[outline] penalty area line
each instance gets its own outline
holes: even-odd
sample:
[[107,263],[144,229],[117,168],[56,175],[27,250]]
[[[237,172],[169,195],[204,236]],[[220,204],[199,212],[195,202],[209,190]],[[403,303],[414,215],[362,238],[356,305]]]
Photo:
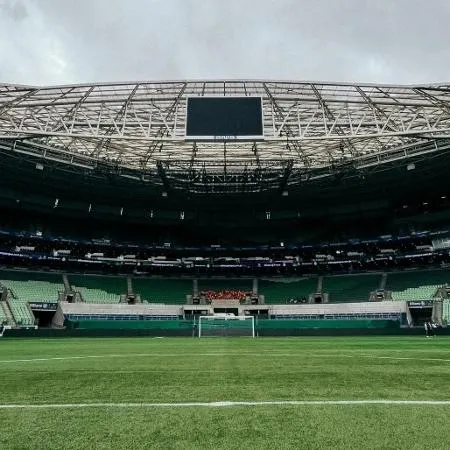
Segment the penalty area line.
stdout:
[[109,402],[101,403],[36,404],[0,404],[0,409],[67,409],[90,408],[175,408],[192,407],[199,408],[203,407],[210,408],[236,407],[255,406],[319,406],[342,405],[395,405],[412,406],[439,405],[450,406],[450,400],[438,401],[440,400],[391,400],[381,399],[379,400],[308,400],[264,401],[228,401],[206,402],[157,403],[113,403]]
[[46,357],[36,358],[16,359],[0,360],[0,364],[25,363],[56,361],[64,361],[90,359],[108,359],[141,357],[162,358],[180,358],[223,357],[274,357],[288,358],[299,357],[322,358],[334,358],[338,359],[345,358],[349,358],[358,359],[356,358],[406,361],[419,361],[440,362],[449,363],[450,359],[440,358],[421,358],[393,356],[385,356],[362,354],[357,354],[351,355],[339,353],[334,354],[324,353],[304,353],[300,354],[292,353],[267,352],[263,353],[249,352],[238,353],[236,352],[209,352],[207,353],[138,353],[116,354],[85,355],[75,356]]

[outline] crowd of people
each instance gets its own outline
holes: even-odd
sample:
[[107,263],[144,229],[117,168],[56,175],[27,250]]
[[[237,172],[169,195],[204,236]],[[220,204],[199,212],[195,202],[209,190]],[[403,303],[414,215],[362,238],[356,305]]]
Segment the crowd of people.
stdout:
[[200,295],[205,297],[208,301],[215,300],[236,300],[243,301],[247,298],[251,296],[251,293],[246,291],[229,289],[231,290],[222,290],[216,291],[212,290],[202,291]]

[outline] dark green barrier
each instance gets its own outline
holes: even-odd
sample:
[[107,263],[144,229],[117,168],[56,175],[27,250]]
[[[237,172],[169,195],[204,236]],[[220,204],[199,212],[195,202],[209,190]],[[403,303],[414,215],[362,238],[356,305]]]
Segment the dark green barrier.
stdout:
[[[50,329],[28,330],[9,330],[5,333],[4,337],[25,337],[38,336],[42,337],[73,336],[191,336],[197,335],[197,331],[194,327],[194,322],[190,320],[149,320],[117,321],[86,320],[84,321],[66,321],[66,328],[62,330]],[[396,335],[423,335],[424,331],[421,327],[413,329],[401,328],[398,321],[382,320],[284,320],[256,319],[255,328],[257,336],[307,336]],[[438,329],[437,334],[445,335],[450,334],[450,328],[446,329]]]
[[67,321],[66,324],[67,328],[72,329],[99,330],[105,329],[110,330],[164,330],[187,331],[191,332],[193,327],[193,322],[189,320],[87,320],[83,321]]
[[[400,325],[398,321],[380,320],[284,320],[256,319],[255,328],[257,336],[284,336],[332,334],[369,334],[376,331],[381,330],[381,334],[389,330],[399,329]],[[113,332],[115,330],[123,332],[141,330],[151,335],[174,336],[191,336],[197,334],[192,320],[135,320],[131,321],[115,320],[86,320],[84,321],[66,321],[66,326],[68,330]]]
[[[257,319],[255,325],[256,333],[262,336],[279,335],[289,336],[298,334],[299,330],[356,330],[395,329],[400,327],[399,322],[388,320],[283,320]],[[66,321],[67,329],[76,330],[152,330],[156,332],[164,332],[169,336],[173,331],[174,334],[185,333],[186,335],[192,333],[194,324],[191,320],[82,320],[78,321]],[[324,332],[328,335],[328,331]]]
[[264,320],[257,320],[256,324],[256,328],[258,332],[273,330],[287,330],[285,331],[300,329],[376,329],[399,328],[400,325],[398,321],[388,320],[319,320],[275,320],[268,319]]
[[[288,336],[290,330],[305,329],[378,329],[399,328],[399,322],[388,320],[283,320],[257,319],[255,323],[256,332],[267,332],[271,330],[285,330]],[[193,327],[193,321],[189,320],[88,320],[82,321],[66,321],[66,327],[69,329],[74,329],[97,330],[101,329],[118,330],[187,330],[192,331]]]
[[[47,338],[72,337],[142,337],[146,336],[151,337],[189,337],[196,336],[192,329],[183,328],[163,329],[47,329],[43,328],[38,330],[30,329],[15,329],[6,331],[3,338],[28,338],[32,337]],[[258,333],[258,337],[309,336],[390,336],[424,336],[424,331],[421,326],[417,328],[344,328],[339,329],[333,328],[272,328],[260,329]],[[437,330],[437,335],[450,335],[450,327]]]
[[2,339],[7,338],[26,338],[37,337],[41,338],[82,337],[167,337],[192,337],[192,331],[187,330],[175,329],[171,330],[131,329],[126,330],[122,329],[54,329],[42,328],[37,330],[31,329],[15,329],[6,331]]

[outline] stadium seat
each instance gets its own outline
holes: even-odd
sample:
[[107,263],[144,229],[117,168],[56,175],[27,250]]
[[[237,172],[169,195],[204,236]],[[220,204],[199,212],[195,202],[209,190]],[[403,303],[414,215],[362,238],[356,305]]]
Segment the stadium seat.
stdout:
[[105,276],[85,275],[68,275],[69,282],[73,290],[80,292],[84,301],[90,303],[118,303],[120,300],[120,295],[127,292],[126,278]]
[[408,288],[402,291],[391,291],[392,300],[404,300],[408,301],[413,300],[425,300],[432,299],[440,285],[429,285],[425,286],[421,286],[414,288]]
[[0,271],[0,283],[13,291],[17,299],[28,302],[56,302],[58,299],[58,292],[65,289],[64,287],[61,275],[40,273],[36,272],[8,271]]
[[199,291],[237,291],[252,292],[253,280],[251,279],[237,279],[231,278],[229,279],[198,279],[198,287]]
[[12,314],[17,325],[27,326],[34,325],[35,320],[27,302],[48,302],[50,303],[58,301],[58,291],[63,290],[64,288],[61,275],[26,271],[0,271],[0,284],[8,289],[10,293],[8,297],[8,301]]
[[328,277],[324,278],[323,285],[323,291],[329,294],[329,302],[364,302],[369,301],[370,293],[378,288],[382,277],[378,274],[364,274],[362,275],[349,275]]
[[200,279],[198,282],[198,288],[201,295],[205,295],[207,299],[212,300],[234,299],[243,301],[247,296],[251,296],[253,284],[253,279],[235,279],[231,278],[229,279]]
[[34,325],[35,320],[33,315],[26,301],[19,299],[13,298],[9,298],[9,305],[15,321],[17,325],[25,326]]
[[439,287],[447,283],[450,278],[450,272],[447,270],[431,270],[427,271],[415,271],[395,273],[389,273],[387,279],[386,289],[391,291],[392,299],[395,300],[425,300],[432,299]]
[[317,291],[318,278],[305,278],[299,279],[283,278],[273,279],[260,279],[258,290],[260,295],[264,295],[265,301],[267,303],[286,303],[291,300],[298,301],[308,301],[309,295]]
[[193,293],[193,282],[189,279],[178,279],[148,278],[134,278],[132,281],[134,292],[141,295],[141,299],[146,302],[157,303],[182,304],[186,303],[186,296]]

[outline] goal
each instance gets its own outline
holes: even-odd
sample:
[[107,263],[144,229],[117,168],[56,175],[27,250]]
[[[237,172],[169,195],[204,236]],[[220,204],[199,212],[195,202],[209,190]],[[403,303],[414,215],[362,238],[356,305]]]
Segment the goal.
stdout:
[[255,321],[253,316],[217,315],[210,316],[200,316],[198,323],[198,337],[215,337],[240,336],[255,337]]

